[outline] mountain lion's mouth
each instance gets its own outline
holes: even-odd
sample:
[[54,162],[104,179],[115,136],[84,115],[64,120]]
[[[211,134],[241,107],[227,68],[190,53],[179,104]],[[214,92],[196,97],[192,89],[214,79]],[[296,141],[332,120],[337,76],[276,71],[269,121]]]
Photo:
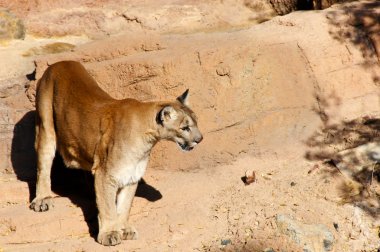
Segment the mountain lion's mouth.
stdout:
[[190,151],[195,147],[192,147],[185,143],[184,144],[177,142],[178,146],[180,146],[181,149],[185,151]]

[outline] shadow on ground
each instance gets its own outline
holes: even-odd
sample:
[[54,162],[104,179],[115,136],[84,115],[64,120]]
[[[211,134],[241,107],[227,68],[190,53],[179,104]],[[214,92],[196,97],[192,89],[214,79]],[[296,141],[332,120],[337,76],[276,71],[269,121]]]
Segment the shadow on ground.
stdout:
[[345,176],[346,182],[340,188],[342,199],[342,203],[347,203],[352,204],[361,208],[368,214],[375,218],[380,216],[380,210],[378,206],[380,205],[380,171],[379,167],[380,161],[380,118],[376,118],[368,116],[360,117],[353,120],[342,120],[338,122],[332,122],[326,111],[339,106],[339,98],[335,95],[328,97],[322,97],[318,95],[320,107],[314,110],[319,114],[323,114],[321,127],[310,136],[305,142],[308,148],[305,154],[305,159],[313,161],[320,161],[326,165],[327,169],[323,169],[326,175],[334,177],[340,175]]
[[[327,13],[328,20],[331,27],[329,32],[333,38],[341,42],[348,42],[354,46],[359,48],[365,60],[362,64],[365,67],[375,64],[380,64],[380,1],[373,1],[367,2],[355,2],[348,4],[342,6]],[[377,73],[373,72],[372,74],[373,81],[380,86],[380,77],[378,71]]]
[[[315,109],[322,119],[322,126],[312,135],[307,139],[306,143],[308,150],[305,155],[306,159],[325,162],[330,168],[325,171],[331,176],[344,175],[348,182],[341,186],[341,190],[343,203],[349,203],[359,207],[375,218],[380,216],[380,190],[379,186],[380,174],[379,164],[380,160],[380,118],[368,116],[337,122],[333,122],[326,111],[339,107],[340,99],[335,93],[325,98],[316,93],[316,98],[320,107]],[[372,79],[375,85],[380,85],[380,75],[378,66],[380,66],[380,1],[354,2],[356,1],[334,8],[328,12],[327,17],[330,27],[330,35],[335,39],[359,49],[364,59],[360,66],[371,71]],[[346,49],[351,53],[349,47]]]
[[[91,173],[83,170],[67,169],[64,165],[60,156],[57,153],[53,163],[51,175],[52,183],[52,191],[62,197],[67,197],[76,205],[81,208],[86,222],[88,226],[90,235],[95,238],[98,231],[97,210],[95,200],[95,195],[93,183],[93,177]],[[11,160],[14,171],[18,179],[28,183],[29,191],[29,197],[30,201],[35,198],[36,178],[37,171],[36,164],[36,157],[34,148],[35,130],[35,111],[30,111],[15,125],[12,143]],[[137,188],[136,196],[144,198],[150,201],[156,201],[162,198],[161,193],[142,179]]]

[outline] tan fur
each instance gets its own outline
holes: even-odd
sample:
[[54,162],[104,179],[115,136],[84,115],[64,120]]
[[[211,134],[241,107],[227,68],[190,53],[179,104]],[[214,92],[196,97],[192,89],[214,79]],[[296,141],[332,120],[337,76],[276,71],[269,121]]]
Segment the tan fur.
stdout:
[[37,89],[36,102],[37,117],[36,122],[36,137],[35,146],[37,153],[37,165],[38,169],[36,197],[32,202],[30,207],[36,211],[45,211],[52,207],[50,173],[52,163],[56,150],[61,155],[66,165],[73,168],[79,168],[91,171],[95,177],[95,187],[99,226],[98,242],[104,245],[115,245],[120,243],[122,239],[135,239],[137,235],[136,230],[127,223],[130,208],[134,197],[138,182],[144,174],[151,150],[156,143],[162,139],[174,141],[184,150],[190,150],[203,139],[198,129],[195,115],[187,106],[187,91],[174,102],[141,102],[133,99],[115,100],[101,89],[80,63],[69,61],[57,63],[49,67],[39,81]]

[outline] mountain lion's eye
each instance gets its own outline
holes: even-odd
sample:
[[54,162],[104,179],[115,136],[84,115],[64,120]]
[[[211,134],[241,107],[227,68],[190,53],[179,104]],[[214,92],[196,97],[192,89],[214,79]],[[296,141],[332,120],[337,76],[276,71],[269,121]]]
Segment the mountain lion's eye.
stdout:
[[190,131],[190,127],[188,126],[184,126],[186,127],[182,127],[181,130],[189,132]]

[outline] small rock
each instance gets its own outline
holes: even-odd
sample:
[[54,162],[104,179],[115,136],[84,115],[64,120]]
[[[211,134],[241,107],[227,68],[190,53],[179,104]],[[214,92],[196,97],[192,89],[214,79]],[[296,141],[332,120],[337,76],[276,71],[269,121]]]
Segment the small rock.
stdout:
[[246,171],[244,176],[241,178],[245,185],[248,185],[256,181],[256,175],[254,171]]
[[168,247],[173,248],[177,247],[175,246],[177,245],[172,242],[168,242],[167,246],[168,244]]
[[224,213],[228,211],[229,209],[225,207],[221,207],[220,210],[223,214]]
[[262,251],[265,252],[274,252],[276,251],[272,248],[266,248]]
[[267,174],[261,174],[262,177],[267,180],[271,180],[270,174],[271,175],[270,173]]
[[17,228],[16,227],[15,225],[12,225],[8,228],[10,228],[10,231],[15,232]]
[[245,237],[250,237],[252,234],[252,229],[250,228],[246,228],[245,231]]
[[292,186],[292,187],[296,185],[296,183],[294,182],[292,182],[291,181],[290,186]]
[[287,235],[298,244],[302,245],[304,251],[313,252],[325,252],[333,250],[334,242],[334,238],[332,234],[326,226],[322,224],[305,224],[295,220],[290,217],[286,215],[280,214],[276,216],[276,223],[278,228],[280,232]]
[[315,164],[308,172],[308,174],[311,174],[314,170],[319,169],[319,165],[317,164]]
[[229,239],[222,239],[221,241],[221,245],[225,246],[229,244],[231,244],[231,240]]

